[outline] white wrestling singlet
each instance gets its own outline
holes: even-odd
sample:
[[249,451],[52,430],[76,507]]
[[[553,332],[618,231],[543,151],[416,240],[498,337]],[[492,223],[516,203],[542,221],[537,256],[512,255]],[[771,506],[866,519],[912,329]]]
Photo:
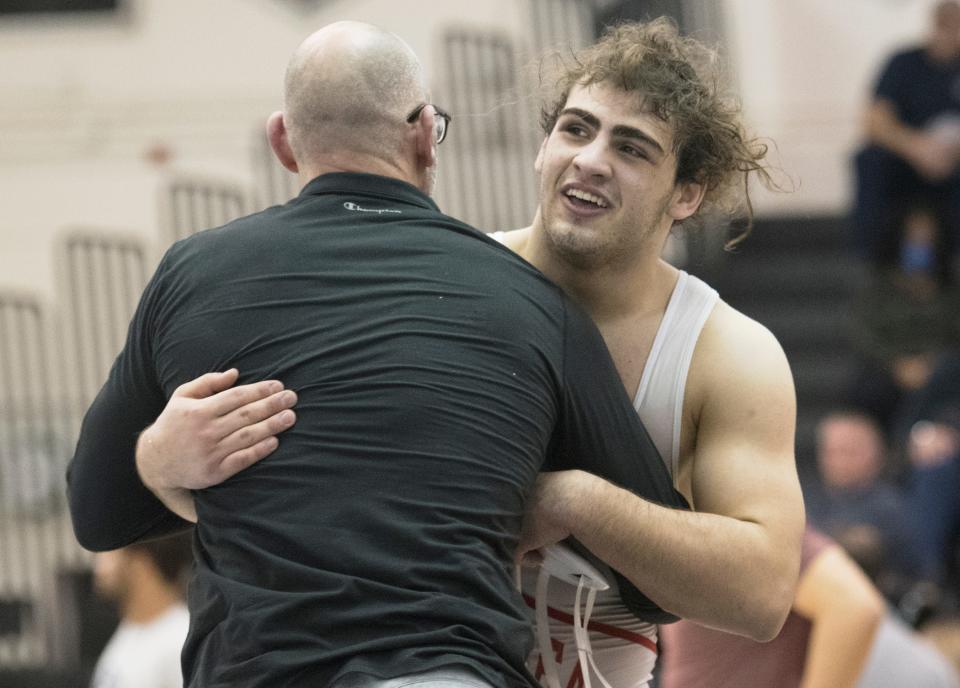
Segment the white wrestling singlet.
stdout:
[[[681,421],[686,381],[695,346],[703,327],[719,298],[717,292],[701,280],[681,270],[679,277],[659,327],[641,378],[634,405],[677,485]],[[637,620],[621,603],[613,576],[601,569],[611,586],[610,590],[598,592],[588,627],[594,662],[607,682],[614,688],[645,688],[651,679],[657,656],[657,626]],[[574,636],[574,614],[576,587],[552,578],[548,593],[548,615],[550,619],[550,643],[559,667],[560,688],[583,688],[584,681]],[[522,585],[525,599],[531,608],[535,607],[537,570],[524,571]],[[544,668],[538,650],[531,657],[531,668],[544,685]],[[502,242],[502,232],[489,235]],[[601,683],[594,676],[590,683]]]

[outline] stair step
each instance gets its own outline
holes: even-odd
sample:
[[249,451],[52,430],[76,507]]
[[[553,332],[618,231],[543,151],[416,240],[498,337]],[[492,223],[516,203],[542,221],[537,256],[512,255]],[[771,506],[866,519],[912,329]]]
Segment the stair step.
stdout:
[[768,327],[784,348],[794,376],[798,401],[796,456],[800,474],[808,476],[815,474],[815,427],[825,414],[841,405],[855,368],[849,345],[850,303],[858,287],[867,282],[867,268],[847,250],[848,230],[844,217],[817,217],[758,218],[750,236],[732,253],[703,252],[701,260],[690,269],[717,288],[723,298],[734,307]]
[[845,219],[832,216],[817,216],[813,217],[790,217],[757,219],[749,236],[737,248],[735,252],[744,254],[763,253],[770,251],[831,252],[839,254],[849,254],[848,243],[848,226]]
[[855,365],[853,357],[841,352],[825,350],[820,352],[798,353],[788,357],[795,379],[798,401],[804,405],[837,405],[841,403],[843,396],[850,385]]
[[826,301],[832,304],[850,299],[859,287],[867,279],[862,264],[845,256],[831,253],[816,257],[797,256],[792,254],[733,256],[727,259],[729,266],[714,284],[725,300],[735,306],[742,302],[756,302],[771,299],[803,299],[807,301]]
[[747,315],[767,327],[777,338],[788,354],[822,352],[827,350],[836,352],[845,351],[846,347],[849,316],[843,307],[839,307],[796,300],[785,300],[779,301],[771,298],[759,303],[741,306],[741,310]]
[[71,673],[54,670],[44,667],[14,669],[10,668],[0,668],[0,688],[80,688],[89,684],[85,677],[79,677]]
[[816,410],[809,409],[805,412],[798,414],[796,436],[796,460],[798,471],[802,476],[813,476],[817,474],[815,455],[815,431],[818,423],[829,409],[824,408]]

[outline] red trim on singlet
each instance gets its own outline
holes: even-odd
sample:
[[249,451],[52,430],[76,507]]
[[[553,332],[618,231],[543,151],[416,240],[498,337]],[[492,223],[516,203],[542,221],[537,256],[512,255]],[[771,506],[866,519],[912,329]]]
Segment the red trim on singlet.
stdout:
[[[620,638],[645,647],[656,655],[658,654],[656,644],[648,638],[638,633],[625,629],[597,621],[591,620],[588,624],[587,628],[610,636]],[[573,627],[574,621],[572,615],[549,606],[547,610],[549,618],[559,621]],[[535,598],[523,593],[523,599],[532,610],[536,608]]]

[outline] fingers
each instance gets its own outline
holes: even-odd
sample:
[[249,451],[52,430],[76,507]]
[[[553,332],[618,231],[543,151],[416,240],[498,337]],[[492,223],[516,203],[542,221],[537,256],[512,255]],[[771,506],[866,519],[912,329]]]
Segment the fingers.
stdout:
[[[219,446],[225,457],[221,463],[225,462],[234,454],[261,445],[261,443],[286,430],[296,422],[296,414],[291,409],[284,409],[258,422],[244,425],[223,439]],[[260,455],[252,459],[253,463],[274,450],[276,445],[270,447],[266,454]],[[261,446],[261,450],[266,448]]]
[[[185,463],[179,462],[177,471],[170,470],[170,461],[153,461],[161,468],[178,475],[170,485],[195,489],[220,483],[272,453],[279,446],[275,435],[286,430],[296,422],[296,415],[291,409],[297,402],[297,394],[291,390],[284,390],[282,382],[271,380],[233,387],[238,377],[236,368],[220,373],[209,373],[179,387],[167,407],[154,426],[165,420],[166,433],[161,435],[167,448],[160,456],[195,457]],[[154,481],[158,485],[165,485],[161,477]],[[138,469],[140,465],[140,456],[138,452]]]
[[[243,385],[224,390],[209,399],[211,404],[210,408],[211,412],[218,416],[226,416],[236,411],[243,410],[243,414],[252,413],[257,409],[245,410],[244,408],[278,393],[285,388],[279,380],[267,380],[259,382]],[[266,416],[262,415],[255,420],[261,420]],[[237,425],[228,432],[235,430]]]
[[239,375],[239,371],[233,368],[223,372],[214,372],[205,374],[178,387],[172,396],[181,396],[198,399],[205,398],[229,388],[235,383]]
[[274,436],[292,426],[297,419],[293,410],[285,409],[257,423],[244,426],[220,442],[217,449],[217,454],[223,457],[212,463],[208,463],[206,471],[201,477],[199,487],[208,487],[219,484],[268,456],[279,446],[279,440]]
[[[254,396],[253,400],[232,409],[218,421],[218,431],[221,437],[225,438],[249,426],[253,426],[279,414],[284,410],[292,408],[297,402],[298,396],[291,390],[284,390],[273,393],[264,398],[255,397],[263,390],[254,391],[238,388],[229,392],[241,391],[237,398]],[[285,430],[286,426],[274,432]],[[263,437],[258,437],[253,441],[258,441]],[[248,446],[253,442],[248,442],[243,446]],[[274,425],[279,425],[275,420]]]
[[279,440],[271,435],[248,447],[231,453],[219,464],[219,482],[225,480],[253,465],[273,452],[279,445]]

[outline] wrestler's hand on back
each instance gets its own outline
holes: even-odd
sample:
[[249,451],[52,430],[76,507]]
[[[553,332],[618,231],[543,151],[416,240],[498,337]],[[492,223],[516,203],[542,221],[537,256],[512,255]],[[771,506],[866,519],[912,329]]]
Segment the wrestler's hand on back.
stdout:
[[206,374],[178,387],[157,420],[142,433],[137,443],[136,454],[137,469],[142,481],[173,511],[187,520],[196,522],[196,514],[190,490],[206,488],[220,483],[272,453],[278,446],[277,434],[292,426],[297,418],[291,408],[298,401],[295,392],[285,389],[280,381],[271,380],[233,387],[239,374],[235,368],[224,372]]

